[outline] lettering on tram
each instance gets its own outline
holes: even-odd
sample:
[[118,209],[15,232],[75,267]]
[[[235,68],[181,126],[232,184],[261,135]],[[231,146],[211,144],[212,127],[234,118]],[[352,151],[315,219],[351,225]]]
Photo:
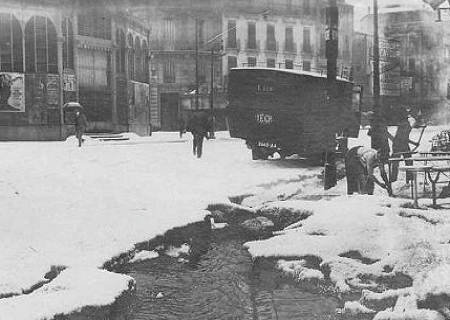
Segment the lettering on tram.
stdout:
[[257,93],[272,92],[274,92],[274,90],[273,86],[265,84],[261,85],[262,84],[257,84]]
[[256,122],[262,125],[269,125],[273,123],[273,116],[269,114],[261,113],[256,113],[255,118],[256,118]]

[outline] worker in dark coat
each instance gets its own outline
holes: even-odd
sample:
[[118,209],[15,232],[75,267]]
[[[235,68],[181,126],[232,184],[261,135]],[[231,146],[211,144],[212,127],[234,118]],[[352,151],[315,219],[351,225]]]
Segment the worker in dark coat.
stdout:
[[[414,121],[414,119],[408,115],[404,115],[400,120],[400,123],[398,124],[397,131],[393,137],[390,135],[391,140],[392,138],[392,158],[398,158],[403,156],[403,158],[407,158],[411,157],[411,153],[410,144],[418,146],[420,143],[410,140],[410,135],[412,128],[410,121]],[[397,181],[398,173],[399,163],[400,162],[396,161],[392,163],[391,168],[390,178],[391,182]],[[408,183],[413,180],[412,173],[408,172],[406,174],[406,182]],[[412,165],[412,161],[405,161],[405,165]]]
[[208,137],[208,133],[211,129],[210,128],[210,122],[208,117],[206,113],[202,111],[195,111],[189,120],[187,127],[187,131],[191,132],[193,136],[193,154],[197,156],[197,158],[201,158],[202,155],[203,143],[205,137]]
[[79,142],[78,146],[81,147],[83,140],[84,142],[83,135],[86,131],[87,125],[87,120],[83,110],[79,108],[76,112],[75,123],[76,136]]
[[[346,154],[345,159],[345,164],[347,180],[347,193],[352,194],[355,192],[363,194],[373,195],[375,183],[381,187],[387,190],[389,195],[391,196],[392,192],[384,167],[383,163],[380,159],[379,152],[376,150],[371,148],[360,146],[351,148]],[[384,183],[380,182],[374,174],[374,169],[378,167]]]
[[386,118],[381,114],[373,114],[371,118],[371,127],[368,133],[369,136],[371,136],[371,147],[376,150],[378,150],[378,158],[383,164],[387,163],[390,153],[389,140],[388,142],[389,137],[389,133],[387,129]]

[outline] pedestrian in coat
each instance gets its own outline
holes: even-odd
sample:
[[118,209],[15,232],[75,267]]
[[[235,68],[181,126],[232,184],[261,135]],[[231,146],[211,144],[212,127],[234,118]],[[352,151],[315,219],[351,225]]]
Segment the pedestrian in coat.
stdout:
[[208,132],[210,131],[210,122],[208,118],[207,114],[202,111],[195,111],[192,115],[189,121],[187,126],[187,130],[192,133],[193,137],[193,154],[197,156],[197,158],[201,158],[202,154],[204,138],[208,136]]
[[180,138],[182,138],[182,137],[185,132],[186,126],[184,118],[181,115],[178,120],[179,132]]
[[78,140],[78,147],[81,147],[83,140],[84,142],[83,135],[86,131],[87,125],[87,120],[83,110],[78,110],[76,111],[75,124],[76,136]]
[[[347,180],[347,194],[352,194],[355,192],[363,194],[373,195],[374,189],[374,185],[376,184],[387,190],[389,195],[391,196],[392,192],[385,170],[384,165],[380,159],[379,152],[376,150],[371,148],[360,146],[351,148],[346,154],[345,159],[345,164]],[[378,168],[384,183],[380,182],[374,174],[375,168]]]

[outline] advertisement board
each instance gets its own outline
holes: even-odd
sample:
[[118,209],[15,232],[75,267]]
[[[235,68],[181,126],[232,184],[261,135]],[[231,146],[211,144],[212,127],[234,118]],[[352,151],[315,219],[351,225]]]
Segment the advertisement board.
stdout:
[[25,112],[25,83],[24,74],[18,73],[14,73],[2,72],[0,75],[0,112]]

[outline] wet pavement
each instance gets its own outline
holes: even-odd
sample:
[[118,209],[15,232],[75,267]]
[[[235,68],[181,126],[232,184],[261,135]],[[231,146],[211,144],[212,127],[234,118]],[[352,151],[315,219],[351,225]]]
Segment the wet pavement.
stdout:
[[127,265],[120,271],[133,277],[137,283],[137,290],[130,298],[127,304],[116,310],[113,319],[128,320],[152,319],[157,320],[193,320],[212,319],[235,320],[340,319],[349,319],[336,311],[344,304],[336,296],[324,294],[307,288],[277,270],[273,261],[264,259],[253,260],[242,245],[250,238],[229,229],[214,230],[208,249],[195,264],[191,264],[182,259],[166,256]]

